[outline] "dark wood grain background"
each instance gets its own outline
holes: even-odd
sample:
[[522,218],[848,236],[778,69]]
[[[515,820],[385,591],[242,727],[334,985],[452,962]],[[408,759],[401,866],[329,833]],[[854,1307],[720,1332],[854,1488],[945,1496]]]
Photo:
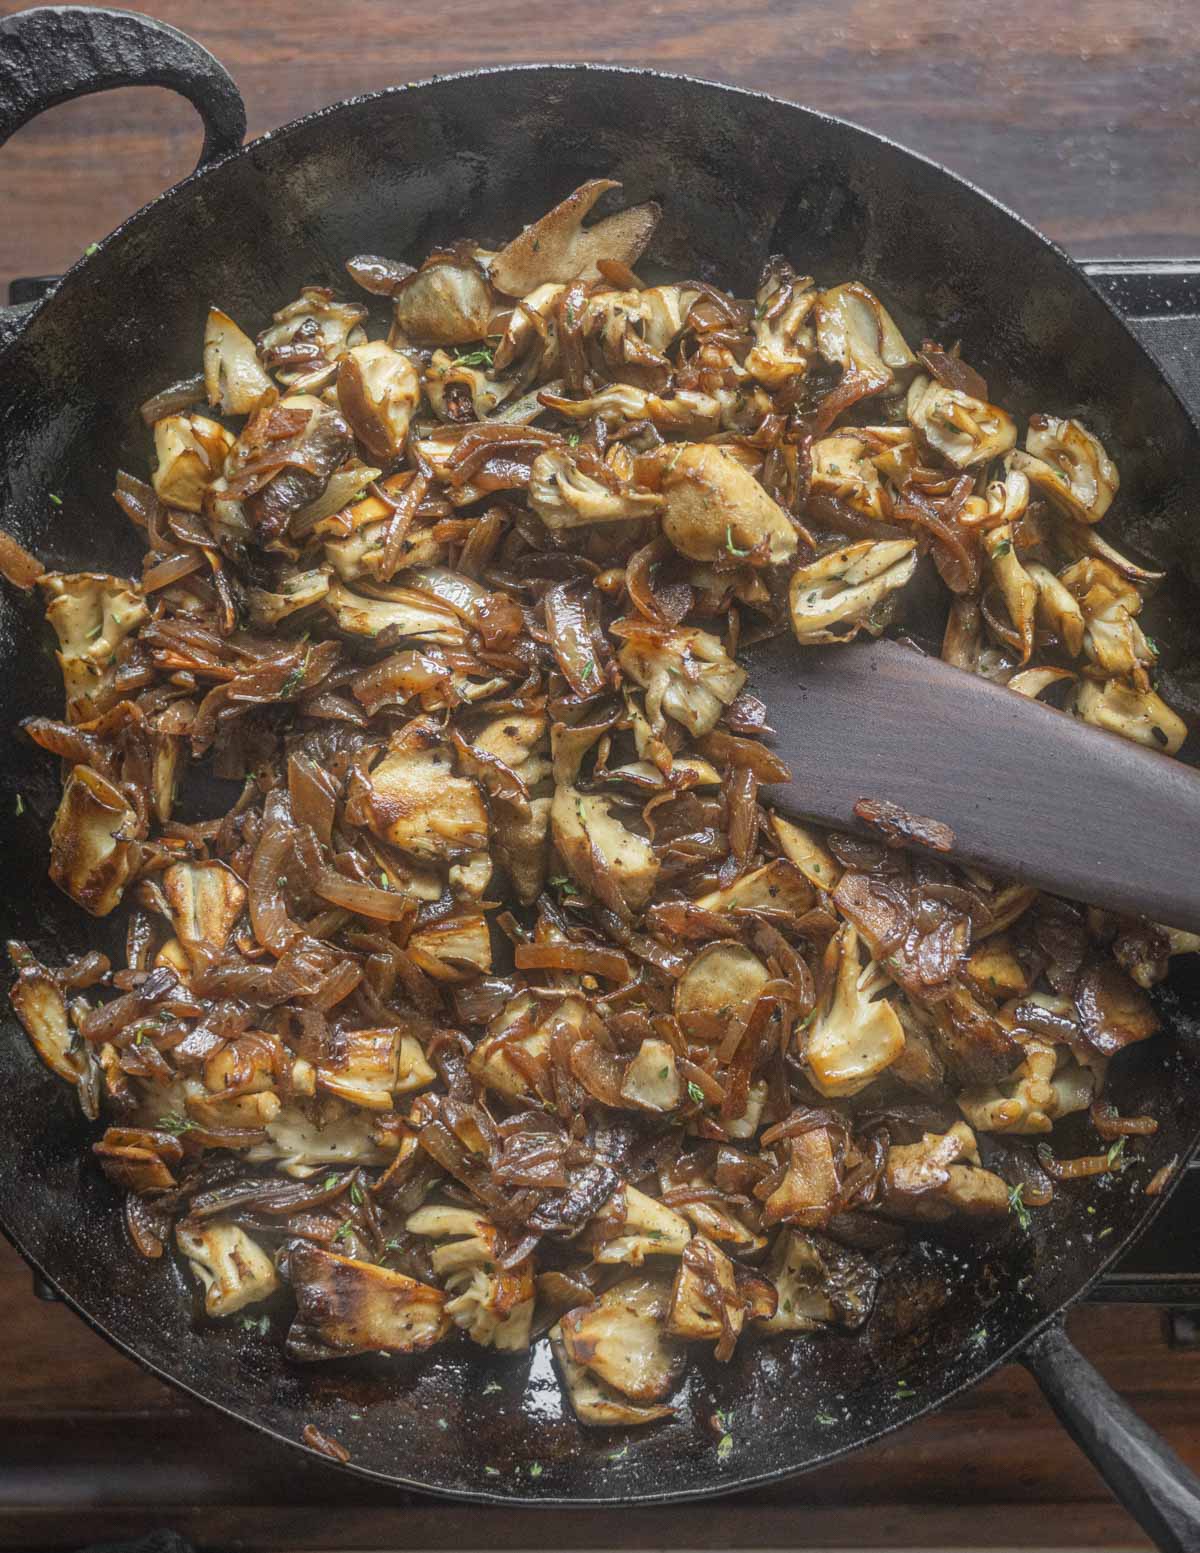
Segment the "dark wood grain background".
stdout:
[[[942,162],[993,193],[1076,253],[1109,256],[1200,256],[1200,4],[1195,0],[886,0],[611,0],[486,0],[419,5],[412,0],[206,0],[143,0],[135,6],[193,33],[232,71],[246,99],[252,136],[351,94],[476,65],[552,59],[593,60],[654,66],[757,88],[858,121]],[[189,105],[160,89],[122,91],[60,107],[22,130],[0,154],[0,277],[60,270],[132,210],[190,169],[199,149],[198,124]],[[21,8],[0,0],[0,15]]]
[[[651,0],[644,4],[543,0],[415,6],[410,0],[143,1],[138,7],[193,33],[231,69],[246,98],[252,135],[350,94],[479,64],[566,58],[652,65],[760,89],[854,119],[941,161],[992,192],[1078,255],[1200,257],[1200,2],[1183,0],[849,0],[839,5],[805,0]],[[394,1497],[293,1458],[218,1418],[193,1409],[104,1345],[64,1308],[34,1301],[23,1264],[0,1244],[0,1548],[65,1548],[170,1523],[209,1547],[264,1549],[600,1547],[1123,1548],[1145,1545],[1057,1426],[1025,1374],[1012,1368],[893,1440],[790,1488],[690,1510],[551,1516],[480,1510]],[[25,128],[0,154],[0,284],[15,275],[54,272],[192,166],[201,138],[191,107],[162,90],[126,91],[65,105]],[[1091,1306],[1072,1317],[1073,1336],[1150,1422],[1200,1469],[1200,1353],[1168,1350],[1152,1310]]]

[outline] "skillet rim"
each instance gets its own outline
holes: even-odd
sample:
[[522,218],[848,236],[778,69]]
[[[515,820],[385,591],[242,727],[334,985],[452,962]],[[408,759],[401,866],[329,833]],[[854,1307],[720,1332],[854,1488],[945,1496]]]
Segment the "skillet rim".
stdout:
[[[770,1468],[700,1486],[599,1497],[592,1495],[528,1495],[520,1478],[512,1492],[484,1487],[435,1486],[397,1473],[382,1472],[350,1460],[344,1464],[226,1403],[209,1396],[146,1357],[69,1294],[1,1219],[0,1232],[64,1303],[96,1333],[148,1373],[196,1401],[329,1467],[391,1489],[470,1504],[555,1510],[666,1506],[724,1497],[791,1480],[851,1454],[932,1413],[1020,1356],[1042,1333],[1064,1321],[1065,1313],[1091,1290],[1107,1270],[1148,1230],[1184,1177],[1187,1164],[1176,1170],[1162,1193],[1148,1203],[1127,1235],[1110,1246],[1083,1282],[1052,1311],[1041,1316],[1020,1337],[944,1391],[899,1418],[890,1419],[854,1441],[797,1465]],[[0,329],[10,317],[12,333],[0,343],[0,364],[53,305],[60,291],[87,282],[88,265],[177,195],[230,162],[288,138],[342,112],[429,87],[493,76],[549,72],[566,79],[573,75],[639,77],[669,81],[767,104],[881,146],[962,187],[1047,248],[1090,297],[1114,319],[1169,393],[1200,448],[1200,412],[1191,411],[1158,358],[1073,256],[1021,215],[963,175],[881,133],[844,118],[760,91],[679,72],[603,62],[554,60],[484,66],[427,77],[338,100],[264,133],[186,175],[126,218],[66,271],[54,290],[36,302],[12,309],[0,307]],[[1185,1155],[1189,1161],[1200,1148],[1200,1123],[1198,1119]]]

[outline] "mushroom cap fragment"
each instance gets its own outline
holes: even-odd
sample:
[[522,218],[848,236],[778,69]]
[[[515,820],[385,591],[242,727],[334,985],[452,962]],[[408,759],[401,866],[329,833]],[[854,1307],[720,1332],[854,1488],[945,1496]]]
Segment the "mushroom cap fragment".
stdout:
[[761,546],[769,563],[778,565],[793,558],[797,547],[796,529],[787,515],[740,462],[724,449],[711,444],[693,443],[671,448],[666,459],[662,485],[665,507],[662,520],[663,531],[681,554],[702,562],[740,552],[758,554]]

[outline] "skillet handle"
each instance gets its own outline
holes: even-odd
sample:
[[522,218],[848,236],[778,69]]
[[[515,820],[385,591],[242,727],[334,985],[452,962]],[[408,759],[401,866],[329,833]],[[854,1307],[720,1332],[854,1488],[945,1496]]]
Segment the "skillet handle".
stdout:
[[245,105],[231,76],[207,50],[175,28],[150,17],[122,10],[76,6],[46,6],[19,12],[0,20],[0,146],[36,115],[67,100],[116,87],[158,85],[174,90],[192,101],[204,123],[205,135],[197,169],[240,147],[246,128]]
[[1127,1405],[1072,1343],[1061,1323],[1056,1321],[1033,1339],[1020,1356],[1069,1434],[1095,1467],[1113,1494],[1164,1553],[1195,1553],[1200,1546],[1200,1480],[1181,1460]]

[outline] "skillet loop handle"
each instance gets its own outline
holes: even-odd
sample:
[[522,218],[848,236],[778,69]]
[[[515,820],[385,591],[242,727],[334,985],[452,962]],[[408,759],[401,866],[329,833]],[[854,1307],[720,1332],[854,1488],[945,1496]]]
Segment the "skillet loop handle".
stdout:
[[1035,1338],[1020,1356],[1068,1432],[1103,1478],[1112,1493],[1164,1553],[1195,1553],[1200,1546],[1200,1481],[1161,1438],[1138,1417],[1070,1341],[1062,1325],[1055,1322]]
[[205,135],[198,170],[239,147],[246,131],[245,105],[231,76],[207,50],[175,28],[150,17],[122,10],[76,6],[45,6],[20,12],[0,20],[0,146],[36,115],[67,100],[116,87],[156,85],[166,87],[190,99],[203,120]]

